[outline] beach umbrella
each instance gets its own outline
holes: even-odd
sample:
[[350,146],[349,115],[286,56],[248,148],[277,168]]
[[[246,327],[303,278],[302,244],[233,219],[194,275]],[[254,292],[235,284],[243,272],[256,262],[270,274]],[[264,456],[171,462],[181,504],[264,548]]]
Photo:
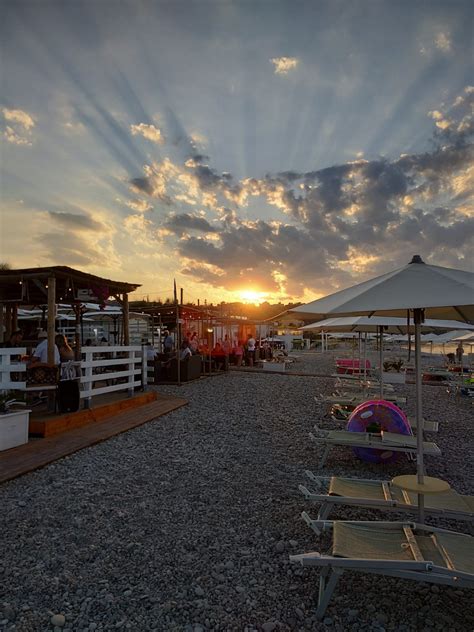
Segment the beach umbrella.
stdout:
[[[418,484],[423,490],[424,479],[423,436],[421,345],[421,326],[425,317],[436,319],[449,319],[468,323],[474,321],[474,273],[466,271],[425,264],[419,255],[415,255],[409,264],[396,270],[288,311],[305,319],[321,319],[336,316],[394,316],[405,317],[410,311],[413,315],[415,334],[415,374],[416,396],[417,450],[417,472]],[[420,522],[424,520],[424,502],[422,492],[418,496]]]
[[[380,338],[379,355],[380,371],[381,375],[380,384],[380,397],[383,398],[383,382],[382,378],[383,356],[383,341],[382,332],[394,334],[404,335],[404,340],[408,337],[406,333],[414,324],[413,319],[395,317],[371,316],[348,316],[344,317],[334,317],[303,326],[301,331],[315,331],[322,330],[332,332],[362,332],[366,333],[375,332],[379,334]],[[457,331],[444,334],[450,340],[459,335],[460,330],[474,330],[474,325],[453,320],[425,319],[421,326],[423,330],[429,331],[453,329]]]

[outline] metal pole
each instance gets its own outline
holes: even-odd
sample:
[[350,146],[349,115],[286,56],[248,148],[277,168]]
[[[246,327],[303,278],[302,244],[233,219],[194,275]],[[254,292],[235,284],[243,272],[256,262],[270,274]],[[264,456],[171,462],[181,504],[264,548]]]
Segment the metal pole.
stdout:
[[383,399],[384,390],[383,383],[383,328],[381,325],[379,328],[379,352],[380,374],[380,399]]
[[176,351],[177,363],[177,382],[179,386],[181,384],[181,380],[180,361],[181,363],[180,354],[180,333],[179,306],[177,303],[176,308],[176,322],[177,340],[176,347],[177,347]]
[[[414,311],[415,337],[415,374],[416,396],[416,416],[417,438],[417,477],[419,485],[423,485],[424,480],[423,436],[424,434],[423,422],[422,401],[422,377],[421,354],[421,338],[420,333],[423,314],[421,309],[417,307]],[[418,494],[419,522],[423,524],[424,520],[424,494]]]

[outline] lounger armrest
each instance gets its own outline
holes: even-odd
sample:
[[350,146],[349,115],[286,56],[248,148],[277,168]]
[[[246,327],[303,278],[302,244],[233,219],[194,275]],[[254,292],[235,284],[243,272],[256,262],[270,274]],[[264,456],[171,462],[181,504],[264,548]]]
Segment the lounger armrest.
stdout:
[[420,562],[407,560],[390,560],[355,558],[348,558],[322,555],[318,552],[310,552],[289,556],[290,562],[299,564],[305,567],[318,566],[327,566],[343,570],[346,569],[366,571],[374,570],[391,571],[419,571],[428,573],[433,570],[434,566],[433,562],[429,561]]
[[313,520],[304,510],[301,514],[301,517],[310,528],[319,536],[321,533],[322,529],[319,528],[319,525],[323,523],[325,521],[321,521]]
[[321,487],[324,485],[328,485],[330,480],[330,477],[317,476],[312,472],[309,470],[305,470],[304,473],[311,481],[319,487]]

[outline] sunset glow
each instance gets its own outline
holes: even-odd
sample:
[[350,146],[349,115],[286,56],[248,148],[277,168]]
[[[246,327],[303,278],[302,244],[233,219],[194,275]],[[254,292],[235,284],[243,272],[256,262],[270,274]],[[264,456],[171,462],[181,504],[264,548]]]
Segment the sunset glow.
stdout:
[[243,302],[255,304],[257,305],[261,303],[266,299],[267,293],[251,290],[243,290],[238,293],[238,298]]
[[474,175],[472,141],[474,127],[472,71],[474,3],[470,0],[393,2],[389,0],[349,2],[276,0],[250,3],[237,0],[179,1],[4,0],[1,23],[2,95],[0,102],[1,260],[16,268],[64,264],[100,276],[141,284],[133,299],[172,297],[174,279],[189,301],[291,302],[324,295],[405,265],[418,252],[427,263],[463,269],[472,265]]

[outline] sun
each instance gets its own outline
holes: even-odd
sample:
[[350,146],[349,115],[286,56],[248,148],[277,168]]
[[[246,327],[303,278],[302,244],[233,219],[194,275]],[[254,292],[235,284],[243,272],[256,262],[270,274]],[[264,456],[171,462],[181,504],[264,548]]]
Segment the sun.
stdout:
[[252,303],[257,305],[264,301],[264,297],[266,296],[266,293],[248,289],[238,291],[238,293],[242,301],[249,303]]

